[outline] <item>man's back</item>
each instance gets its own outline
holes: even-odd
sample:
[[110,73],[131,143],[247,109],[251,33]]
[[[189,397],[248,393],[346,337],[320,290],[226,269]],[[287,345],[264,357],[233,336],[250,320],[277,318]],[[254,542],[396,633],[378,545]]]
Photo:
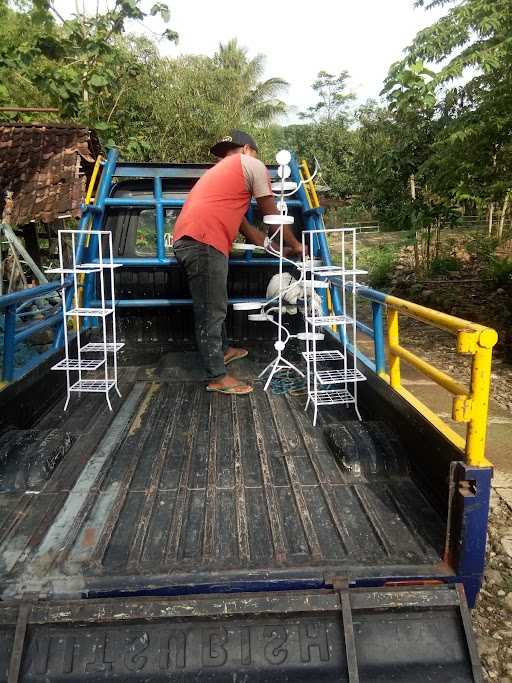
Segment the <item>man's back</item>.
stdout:
[[177,220],[174,235],[175,240],[187,236],[216,248],[227,256],[238,231],[244,215],[248,209],[251,196],[259,197],[271,194],[268,172],[262,162],[250,156],[241,154],[233,154],[224,158],[202,176],[191,191]]

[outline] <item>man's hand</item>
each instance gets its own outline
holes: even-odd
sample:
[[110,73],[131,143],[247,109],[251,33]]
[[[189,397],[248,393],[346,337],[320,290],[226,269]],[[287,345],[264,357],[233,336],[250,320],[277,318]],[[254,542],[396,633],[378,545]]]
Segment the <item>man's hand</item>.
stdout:
[[[297,256],[302,258],[302,245],[299,241],[294,244],[288,246],[283,249],[283,255],[287,257],[293,256]],[[309,253],[309,250],[307,246],[305,247],[306,253],[306,257]]]
[[[283,250],[283,255],[286,257],[298,257],[302,258],[303,252],[301,243],[297,242],[297,244],[292,246],[285,246]],[[308,253],[308,249],[306,246],[306,256]]]

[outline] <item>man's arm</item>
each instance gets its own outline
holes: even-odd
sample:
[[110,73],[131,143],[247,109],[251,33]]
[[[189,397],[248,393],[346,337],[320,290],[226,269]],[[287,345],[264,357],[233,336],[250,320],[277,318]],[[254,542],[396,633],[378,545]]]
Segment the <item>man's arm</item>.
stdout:
[[[295,236],[290,225],[283,225],[283,238],[285,242],[291,249],[293,254],[298,255],[302,255],[302,244]],[[276,214],[280,214],[273,196],[271,195],[256,198],[257,203],[260,210],[263,215]]]
[[264,246],[265,238],[265,234],[261,231],[249,223],[245,217],[244,217],[240,226],[239,230],[241,234],[245,237],[247,241],[258,246]]

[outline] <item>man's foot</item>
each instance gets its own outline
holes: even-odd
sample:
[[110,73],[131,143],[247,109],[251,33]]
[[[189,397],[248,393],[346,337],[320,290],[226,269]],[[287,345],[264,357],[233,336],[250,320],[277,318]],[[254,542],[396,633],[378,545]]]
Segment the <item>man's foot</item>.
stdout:
[[227,365],[233,361],[238,360],[247,356],[249,352],[245,349],[232,347],[228,347],[224,355],[224,364]]
[[243,395],[251,393],[253,391],[253,387],[245,383],[230,375],[226,375],[215,382],[210,382],[207,386],[207,391],[212,392],[216,392],[226,394]]

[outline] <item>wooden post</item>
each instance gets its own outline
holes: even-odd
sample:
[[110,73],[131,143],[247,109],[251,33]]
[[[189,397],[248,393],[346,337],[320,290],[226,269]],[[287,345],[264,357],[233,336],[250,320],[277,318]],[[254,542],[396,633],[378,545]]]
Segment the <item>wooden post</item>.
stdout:
[[41,268],[41,256],[37,230],[35,223],[30,223],[23,226],[22,227],[24,241],[26,249],[38,267]]
[[494,202],[491,202],[489,206],[488,223],[488,234],[490,238],[492,235],[493,218],[494,208]]
[[510,196],[510,192],[507,191],[503,206],[501,213],[499,225],[498,230],[498,240],[501,241],[502,239],[505,221],[506,214],[508,209]]

